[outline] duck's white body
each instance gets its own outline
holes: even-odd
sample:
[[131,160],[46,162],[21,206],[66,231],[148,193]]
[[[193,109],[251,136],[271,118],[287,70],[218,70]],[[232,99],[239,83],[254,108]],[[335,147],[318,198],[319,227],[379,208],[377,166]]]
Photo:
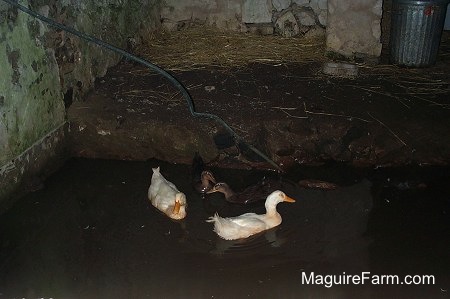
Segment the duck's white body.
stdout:
[[267,198],[265,204],[266,210],[266,214],[247,213],[236,217],[223,218],[216,214],[206,221],[214,223],[214,230],[222,239],[231,240],[246,238],[250,236],[279,225],[282,221],[281,215],[277,212],[276,207],[277,204],[284,201],[289,202],[295,202],[295,200],[289,197],[281,191],[278,190],[271,193]]
[[158,209],[164,213],[169,217],[173,219],[182,219],[186,217],[186,198],[185,194],[179,191],[175,185],[171,182],[165,179],[160,172],[160,168],[153,168],[153,173],[150,186],[148,190],[148,197],[153,205]]

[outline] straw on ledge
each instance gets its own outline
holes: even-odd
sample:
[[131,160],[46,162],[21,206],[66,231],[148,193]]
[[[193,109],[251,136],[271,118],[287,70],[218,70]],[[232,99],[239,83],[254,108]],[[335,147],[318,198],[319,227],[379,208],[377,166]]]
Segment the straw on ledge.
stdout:
[[222,67],[226,68],[244,66],[255,62],[272,64],[319,61],[325,61],[325,40],[323,36],[313,37],[294,37],[286,38],[275,35],[259,35],[252,33],[245,33],[220,30],[216,28],[207,26],[192,26],[181,30],[172,32],[160,31],[153,34],[147,45],[140,54],[154,63],[170,70],[189,70],[211,66]]

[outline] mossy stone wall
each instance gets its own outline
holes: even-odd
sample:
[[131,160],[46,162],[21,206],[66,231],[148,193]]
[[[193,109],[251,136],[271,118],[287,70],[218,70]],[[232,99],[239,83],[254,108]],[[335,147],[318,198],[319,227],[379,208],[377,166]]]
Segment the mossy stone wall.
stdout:
[[[60,30],[56,30],[0,0],[0,200],[14,189],[9,176],[14,172],[14,184],[19,185],[23,177],[27,177],[28,164],[46,165],[35,161],[23,162],[20,158],[33,148],[33,158],[48,157],[48,139],[62,144],[64,138],[46,138],[50,134],[60,135],[66,121],[66,109],[74,101],[78,101],[92,88],[96,78],[101,77],[106,73],[107,69],[121,61],[119,55]],[[23,5],[45,16],[85,33],[96,37],[118,47],[132,51],[134,46],[139,43],[159,27],[161,0],[133,0],[76,1],[38,0],[34,1],[18,1]],[[36,143],[41,143],[45,140],[45,146],[36,147]],[[20,166],[14,163],[21,160]]]

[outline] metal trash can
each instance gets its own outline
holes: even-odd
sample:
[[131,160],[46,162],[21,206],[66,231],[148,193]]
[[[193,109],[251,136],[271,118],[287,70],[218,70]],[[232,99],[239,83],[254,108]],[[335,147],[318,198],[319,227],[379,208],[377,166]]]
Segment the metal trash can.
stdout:
[[392,7],[390,41],[390,58],[392,63],[401,65],[417,67],[426,67],[435,64],[438,51],[449,0],[423,0],[419,1],[407,0],[393,0]]

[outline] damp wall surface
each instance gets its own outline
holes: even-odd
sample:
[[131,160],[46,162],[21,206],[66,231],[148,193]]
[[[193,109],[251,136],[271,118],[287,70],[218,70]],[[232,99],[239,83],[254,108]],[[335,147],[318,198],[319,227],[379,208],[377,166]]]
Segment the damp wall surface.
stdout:
[[[121,57],[106,50],[60,30],[55,30],[38,20],[18,10],[5,2],[0,2],[0,206],[12,195],[23,181],[36,175],[51,171],[52,165],[56,168],[64,153],[64,137],[68,129],[66,121],[66,110],[73,101],[79,100],[91,89],[96,78],[103,76],[109,67],[118,63]],[[160,0],[121,1],[110,0],[101,2],[87,1],[21,1],[21,4],[47,17],[119,47],[130,51],[159,25]]]
[[[30,17],[11,8],[2,2],[0,8],[0,63],[1,67],[0,88],[0,197],[4,197],[14,190],[28,173],[36,170],[31,170],[37,159],[47,160],[46,149],[40,148],[41,153],[23,158],[22,154],[26,152],[32,153],[32,145],[51,132],[63,127],[65,122],[65,113],[57,62],[53,50],[44,46],[44,37],[47,30],[43,24]],[[57,143],[48,145],[47,149],[59,146]]]

